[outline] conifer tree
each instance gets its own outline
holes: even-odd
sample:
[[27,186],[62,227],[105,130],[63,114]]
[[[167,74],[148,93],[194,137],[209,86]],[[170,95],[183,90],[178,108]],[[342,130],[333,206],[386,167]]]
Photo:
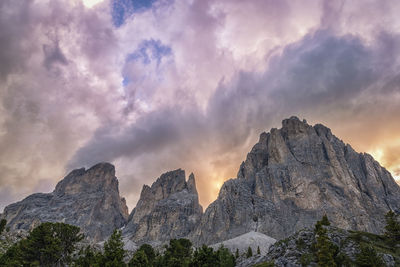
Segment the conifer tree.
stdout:
[[396,214],[391,210],[385,215],[386,223],[384,235],[390,242],[393,245],[400,243],[400,224],[398,220],[398,214]]
[[257,248],[257,254],[260,255],[261,254],[259,245]]
[[139,250],[134,253],[134,254],[128,265],[130,267],[150,267],[151,265],[144,251],[143,250]]
[[215,252],[218,258],[219,262],[218,266],[223,267],[234,267],[236,264],[236,260],[234,255],[226,248],[222,246]]
[[75,260],[74,261],[74,265],[72,266],[81,267],[97,267],[98,265],[101,261],[101,256],[102,256],[100,252],[96,252],[92,247],[88,246],[84,248],[81,248]]
[[1,235],[5,228],[7,223],[6,219],[2,219],[0,222],[0,235]]
[[325,226],[329,226],[330,224],[329,220],[328,219],[327,215],[324,215],[321,220],[321,224]]
[[126,265],[123,260],[125,255],[125,250],[123,249],[123,245],[121,231],[116,229],[107,241],[105,242],[104,247],[104,254],[103,254],[101,262],[102,262],[101,266],[110,267],[121,267],[126,266]]
[[62,223],[53,223],[47,222],[41,224],[30,232],[27,238],[21,240],[10,248],[0,259],[0,264],[3,266],[62,266],[69,265],[72,261],[71,256],[75,249],[76,243],[83,239],[83,235],[79,233],[80,231],[79,227],[74,226]]
[[253,253],[251,248],[249,245],[246,255],[246,257],[249,258],[253,256]]
[[333,243],[331,243],[327,234],[327,230],[322,226],[326,226],[330,225],[330,223],[326,215],[324,216],[323,216],[322,220],[318,221],[315,226],[316,242],[316,255],[318,266],[325,267],[335,267],[336,265],[334,258],[335,247],[334,247]]
[[382,259],[376,252],[374,248],[368,245],[361,245],[360,249],[360,253],[356,255],[356,265],[362,267],[384,267],[385,265]]

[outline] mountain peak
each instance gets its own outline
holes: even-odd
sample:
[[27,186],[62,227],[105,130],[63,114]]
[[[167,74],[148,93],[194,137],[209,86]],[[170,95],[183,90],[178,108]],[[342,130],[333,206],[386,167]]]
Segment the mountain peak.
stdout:
[[114,166],[108,163],[101,163],[95,165],[87,170],[82,168],[71,171],[67,176],[58,183],[53,193],[45,194],[33,194],[21,201],[10,205],[5,208],[2,217],[7,219],[8,223],[12,230],[22,229],[29,230],[41,222],[63,222],[79,226],[88,238],[97,241],[103,240],[109,236],[115,228],[120,228],[125,224],[128,216],[128,209],[124,199],[119,196],[118,181],[115,175],[115,170]]
[[72,171],[62,180],[56,185],[54,192],[55,195],[61,196],[65,194],[73,194],[93,192],[112,189],[118,191],[118,181],[115,176],[115,168],[112,164],[108,163],[100,163],[93,166],[87,170],[84,168],[76,169]]
[[185,180],[185,171],[181,169],[167,172],[161,175],[151,186],[144,186],[139,200],[137,205],[129,217],[128,223],[124,230],[124,235],[133,241],[141,243],[151,241],[166,241],[172,238],[178,238],[185,237],[194,230],[200,220],[202,209],[198,201],[198,197],[194,175],[190,175],[188,181]]
[[232,179],[224,183],[216,200],[206,209],[199,227],[197,244],[210,243],[234,237],[250,231],[257,231],[277,239],[282,239],[303,228],[312,225],[326,213],[333,225],[341,228],[381,233],[384,215],[389,209],[400,210],[400,188],[389,173],[369,155],[358,153],[331,133],[330,129],[322,124],[310,125],[305,121],[293,116],[282,121],[282,129],[273,129],[268,133],[262,133],[258,143],[254,145],[239,169],[237,179]]

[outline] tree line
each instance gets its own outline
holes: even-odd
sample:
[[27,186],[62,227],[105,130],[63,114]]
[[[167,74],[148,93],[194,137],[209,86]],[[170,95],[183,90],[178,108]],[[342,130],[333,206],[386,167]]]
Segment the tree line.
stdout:
[[151,246],[147,244],[143,244],[138,248],[130,259],[127,259],[127,251],[125,251],[120,230],[115,230],[108,240],[104,244],[104,250],[96,249],[90,245],[85,247],[78,248],[79,242],[85,237],[80,232],[79,227],[63,223],[54,223],[46,222],[33,229],[26,238],[14,244],[2,255],[0,255],[0,266],[69,266],[92,267],[193,267],[221,266],[224,267],[234,267],[236,262],[235,256],[226,248],[221,247],[216,250],[205,245],[195,249],[189,239],[172,239],[163,249],[162,253],[157,251]]
[[[189,239],[171,239],[168,245],[164,246],[162,250],[158,251],[148,244],[141,245],[129,259],[125,250],[120,229],[115,231],[105,243],[102,251],[91,246],[77,248],[84,237],[79,227],[63,223],[55,223],[45,222],[32,230],[27,237],[12,245],[4,254],[0,255],[0,266],[71,266],[94,267],[210,267],[214,266],[229,267],[234,267],[239,256],[238,249],[234,255],[226,248],[222,246],[216,250],[205,245],[195,249]],[[338,247],[329,240],[326,227],[331,224],[325,215],[315,226],[316,242],[311,246],[318,266],[330,267],[345,266],[350,263],[343,254],[339,253]],[[399,215],[390,210],[385,216],[386,222],[385,230],[382,237],[394,248],[400,244],[400,224],[398,220]],[[382,259],[376,252],[372,246],[362,244],[356,260],[356,266],[384,266]],[[5,230],[6,222],[3,218],[0,222],[0,235]],[[252,257],[253,253],[250,246],[244,256]],[[260,254],[259,246],[256,254]]]

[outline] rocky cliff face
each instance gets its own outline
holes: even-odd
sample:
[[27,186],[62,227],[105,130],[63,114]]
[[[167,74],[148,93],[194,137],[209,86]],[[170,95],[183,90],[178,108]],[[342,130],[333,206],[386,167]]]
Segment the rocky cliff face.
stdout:
[[124,199],[119,197],[118,181],[115,175],[115,170],[114,166],[108,163],[100,163],[86,170],[84,168],[75,170],[70,173],[61,181],[57,185],[55,189],[52,193],[45,194],[41,193],[31,195],[19,202],[10,205],[5,208],[2,217],[6,219],[11,230],[23,229],[29,230],[42,222],[63,222],[74,225],[79,226],[87,237],[95,241],[103,240],[109,236],[115,228],[120,228],[125,224],[128,217],[128,209]]
[[222,186],[217,200],[208,207],[197,230],[191,236],[198,244],[205,243],[209,244],[224,240],[252,231],[260,232],[277,239],[285,238],[296,231],[314,224],[326,213],[333,225],[346,229],[354,229],[377,233],[382,230],[384,214],[390,209],[400,211],[400,189],[388,171],[382,167],[368,154],[355,152],[350,145],[345,144],[331,133],[330,129],[320,124],[311,126],[295,117],[282,121],[282,129],[273,129],[268,133],[262,133],[259,141],[247,156],[246,161],[241,164],[237,178],[229,180]]
[[123,232],[124,236],[135,242],[139,243],[155,241],[161,243],[169,240],[173,238],[180,238],[187,237],[196,227],[200,221],[202,213],[202,208],[198,201],[198,196],[195,183],[194,175],[192,173],[186,183],[185,179],[185,172],[180,169],[162,174],[150,187],[144,184],[140,198],[136,207],[129,216],[129,221]]

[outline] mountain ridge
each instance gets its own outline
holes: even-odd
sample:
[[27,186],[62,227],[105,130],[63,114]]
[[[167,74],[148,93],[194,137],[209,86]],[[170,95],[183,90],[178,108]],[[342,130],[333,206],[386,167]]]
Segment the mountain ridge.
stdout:
[[[306,120],[302,121],[293,116],[282,121],[282,129],[273,128],[268,132],[261,133],[258,141],[247,155],[238,170],[237,177],[224,182],[215,201],[203,211],[199,201],[195,178],[192,172],[186,181],[185,171],[181,169],[166,172],[153,182],[152,186],[144,185],[138,202],[129,216],[125,200],[119,196],[118,181],[115,175],[115,167],[108,163],[99,163],[88,169],[81,168],[72,171],[58,183],[53,192],[48,194],[38,193],[31,195],[19,202],[7,206],[0,218],[6,218],[11,229],[29,228],[43,221],[63,221],[80,226],[85,233],[94,240],[104,240],[114,228],[121,228],[125,239],[139,244],[147,242],[161,244],[172,238],[190,238],[196,245],[217,243],[254,231],[264,234],[276,239],[282,239],[303,228],[311,226],[325,214],[330,218],[333,225],[346,229],[362,230],[377,233],[381,231],[383,214],[390,209],[400,213],[400,188],[389,172],[368,154],[356,152],[352,147],[333,135],[329,128],[321,124],[309,125]],[[101,214],[98,207],[103,207],[106,212]],[[33,215],[39,211],[38,219]],[[107,226],[108,222],[111,217],[112,224]],[[77,199],[83,197],[84,201]]]

